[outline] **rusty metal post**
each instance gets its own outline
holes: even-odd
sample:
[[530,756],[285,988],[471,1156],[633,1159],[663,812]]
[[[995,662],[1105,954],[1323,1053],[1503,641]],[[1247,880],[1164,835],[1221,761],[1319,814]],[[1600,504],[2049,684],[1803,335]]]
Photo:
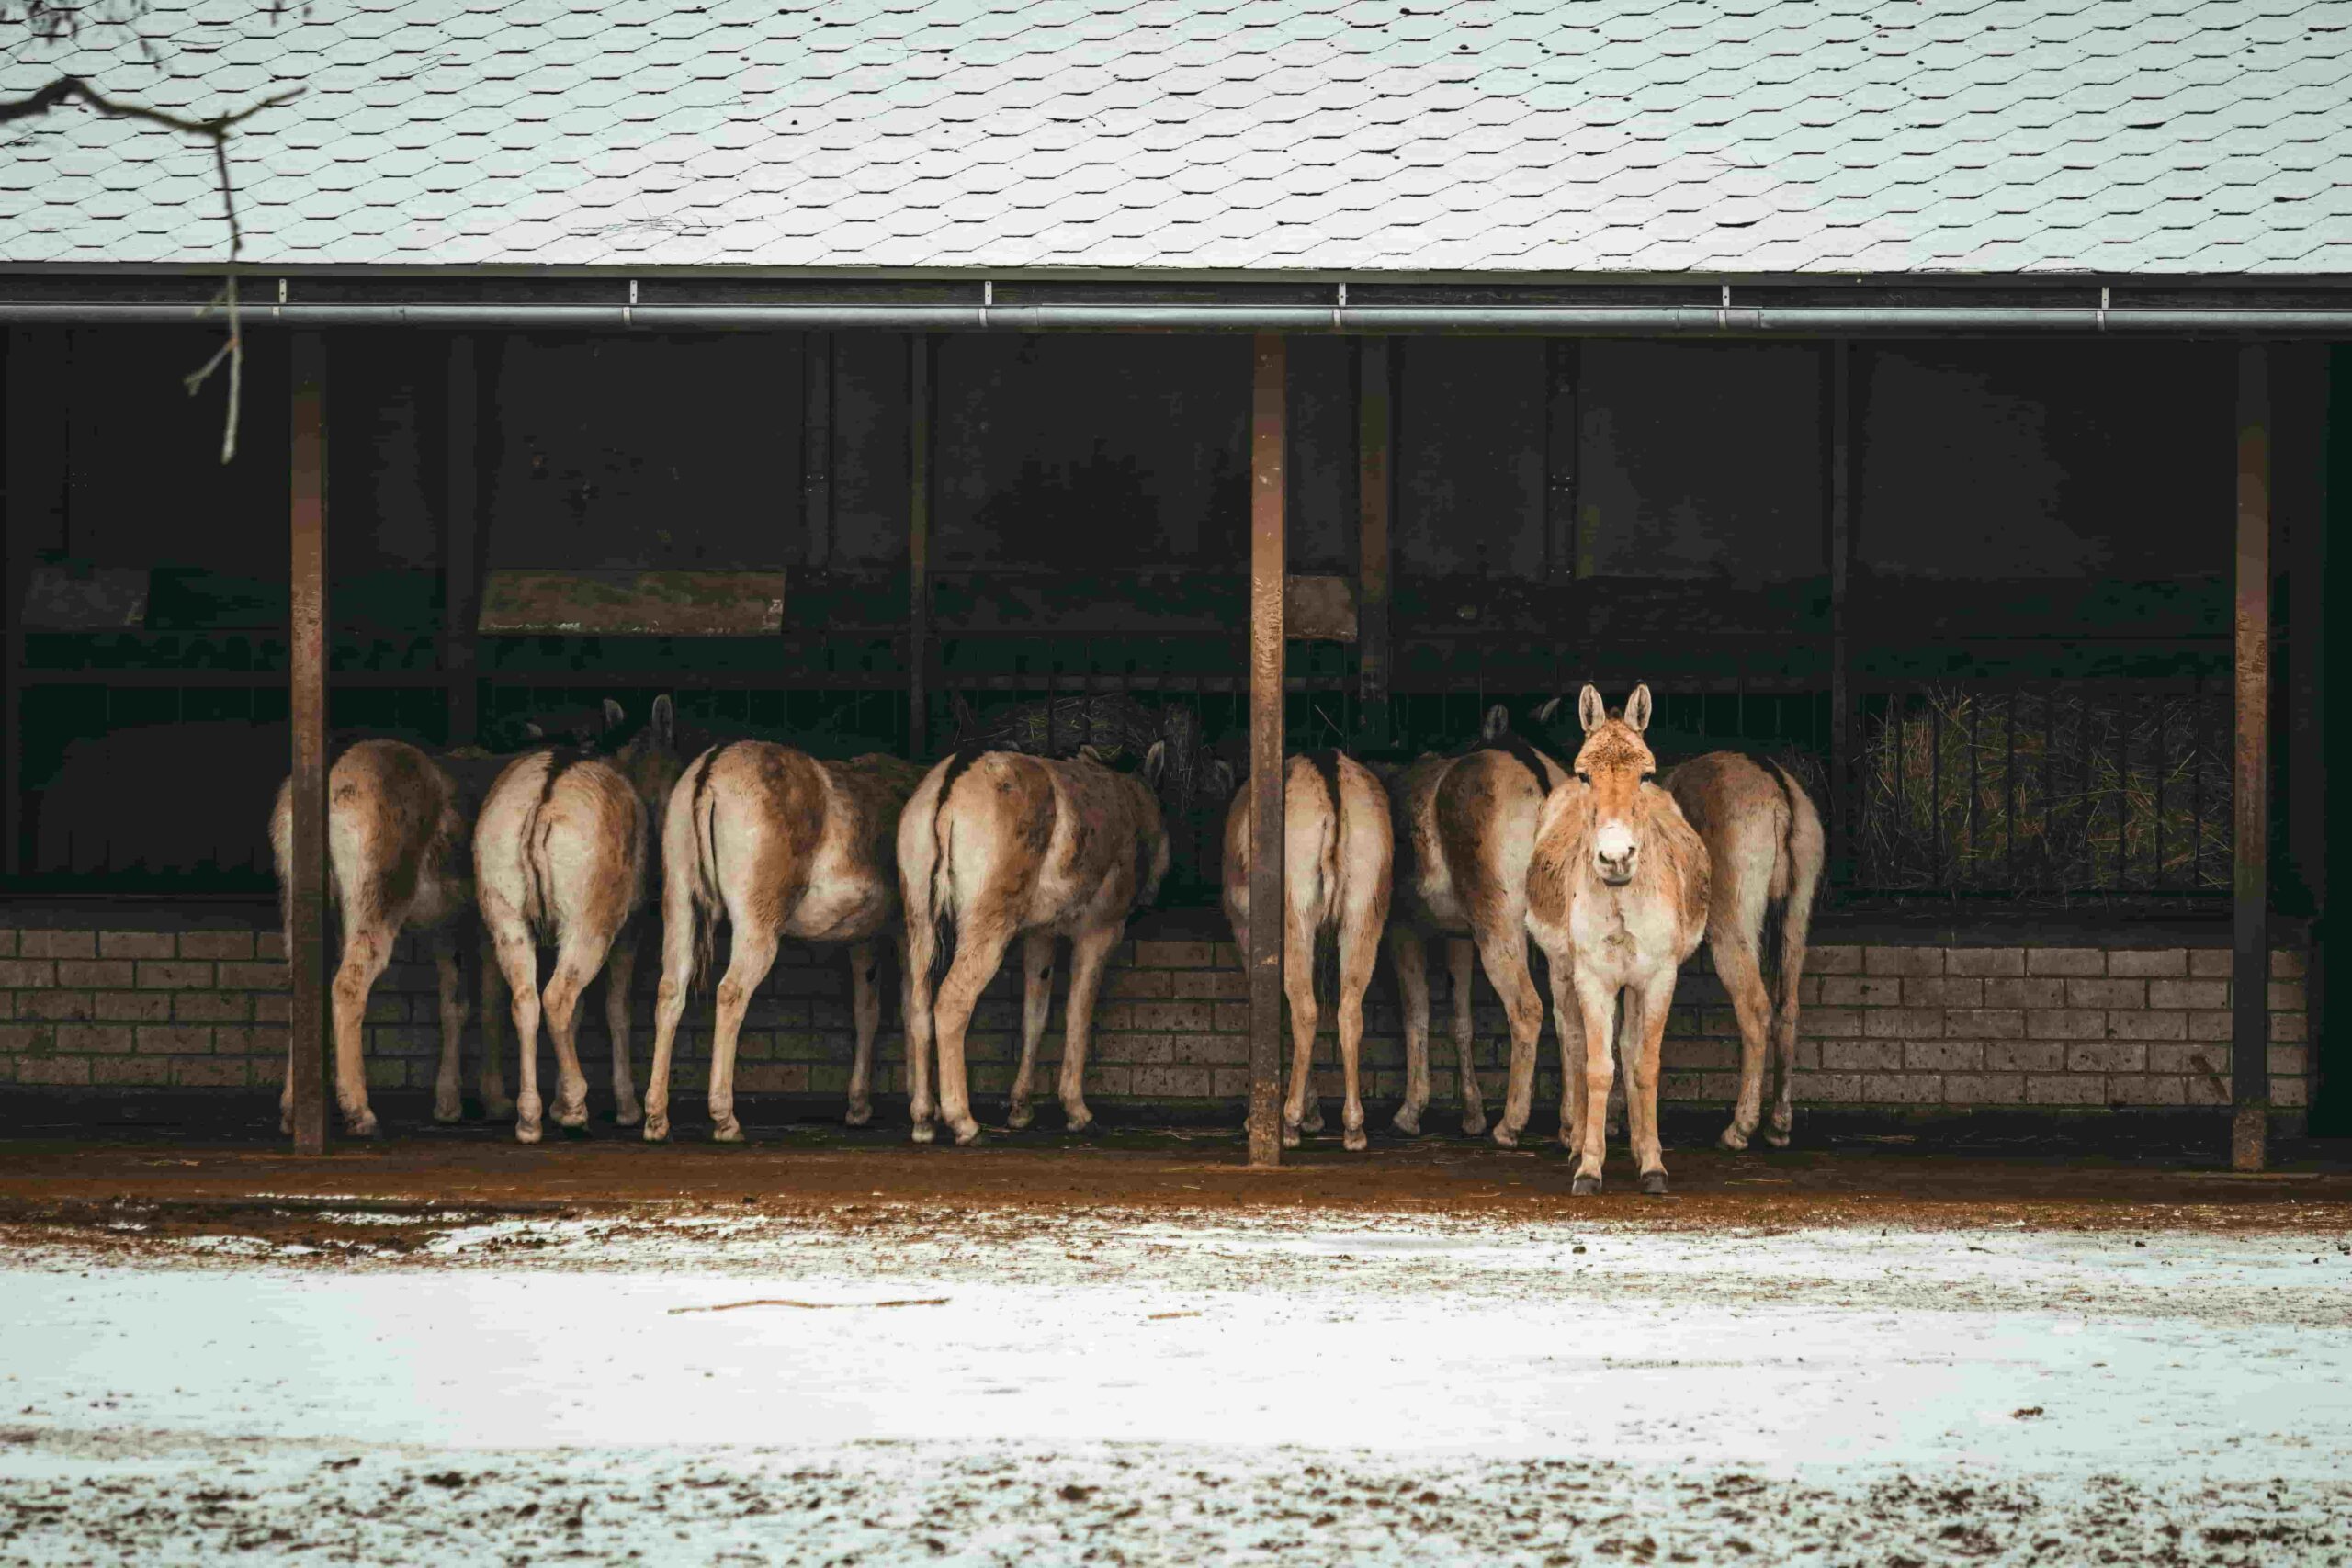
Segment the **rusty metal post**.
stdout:
[[480,574],[480,389],[475,341],[469,334],[458,334],[449,340],[446,387],[444,576],[442,649],[447,743],[453,746],[472,744],[479,737],[479,681],[476,660]]
[[933,445],[932,339],[920,333],[910,336],[910,511],[909,756],[922,761],[929,751],[927,673],[930,653],[929,537],[931,524]]
[[1830,666],[1831,719],[1829,787],[1831,810],[1830,863],[1833,883],[1850,883],[1854,874],[1856,749],[1859,739],[1851,670],[1849,571],[1853,550],[1853,467],[1852,346],[1843,339],[1828,344],[1824,392],[1827,509],[1826,549],[1830,584]]
[[2257,1172],[2265,1168],[2270,1094],[2268,1066],[2268,846],[2271,593],[2270,350],[2264,344],[2240,347],[2237,358],[2237,502],[2235,562],[2235,735],[2233,780],[2233,923],[2232,1083],[2233,1169]]
[[1381,747],[1390,740],[1391,644],[1390,640],[1393,411],[1391,344],[1387,338],[1371,337],[1359,341],[1358,415],[1359,594],[1358,601],[1359,699],[1365,736],[1370,743]]
[[291,734],[292,828],[288,949],[293,990],[289,1028],[294,1147],[299,1154],[321,1153],[325,1140],[324,1054],[329,1030],[326,954],[326,721],[325,700],[326,353],[321,333],[300,331],[292,339],[289,697]]
[[1284,610],[1286,342],[1278,334],[1261,334],[1255,340],[1252,397],[1250,716],[1251,847],[1250,890],[1250,1061],[1249,1157],[1252,1167],[1272,1168],[1280,1164],[1279,1076],[1283,1013]]

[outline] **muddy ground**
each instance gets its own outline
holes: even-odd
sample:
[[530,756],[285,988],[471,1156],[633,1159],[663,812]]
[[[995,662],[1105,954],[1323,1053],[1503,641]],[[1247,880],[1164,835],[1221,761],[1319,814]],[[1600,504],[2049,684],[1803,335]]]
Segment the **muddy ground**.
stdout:
[[976,1150],[912,1149],[895,1133],[789,1127],[738,1149],[599,1136],[525,1149],[481,1128],[415,1133],[304,1160],[251,1136],[0,1143],[0,1562],[212,1562],[230,1552],[317,1562],[1408,1562],[1479,1555],[1510,1562],[2352,1562],[2352,1172],[2317,1149],[2262,1178],[2233,1177],[2201,1154],[1964,1153],[1883,1139],[1747,1156],[1673,1148],[1674,1197],[1570,1199],[1562,1157],[1433,1138],[1355,1156],[1313,1148],[1275,1174],[1241,1169],[1237,1138],[1203,1130],[999,1139]]

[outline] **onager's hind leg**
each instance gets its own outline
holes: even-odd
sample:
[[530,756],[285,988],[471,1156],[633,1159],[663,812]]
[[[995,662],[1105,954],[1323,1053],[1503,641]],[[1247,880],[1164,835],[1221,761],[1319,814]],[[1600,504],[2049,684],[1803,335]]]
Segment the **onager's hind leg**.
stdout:
[[1050,931],[1039,930],[1025,934],[1023,941],[1023,1018],[1021,1053],[1010,1095],[1007,1125],[1016,1131],[1030,1126],[1035,1119],[1031,1105],[1038,1051],[1049,1020],[1052,991],[1055,938]]
[[1583,1027],[1582,1103],[1576,1172],[1572,1183],[1573,1195],[1595,1195],[1601,1190],[1606,1145],[1606,1112],[1614,1070],[1611,1031],[1615,998],[1600,980],[1579,974],[1572,979]]
[[479,947],[478,961],[481,976],[481,998],[479,1089],[485,1118],[495,1122],[514,1119],[517,1107],[505,1088],[503,1032],[512,1001],[503,968],[497,957],[494,941],[485,926]]
[[469,1011],[456,932],[445,928],[435,932],[431,943],[437,971],[442,1050],[435,1083],[434,1119],[441,1122],[455,1122],[462,1114],[460,1089],[460,1049],[463,1030]]
[[1379,917],[1353,913],[1344,916],[1340,934],[1340,967],[1337,1028],[1343,1081],[1341,1123],[1344,1148],[1358,1153],[1369,1146],[1360,1093],[1360,1059],[1364,1023],[1363,1004],[1379,953]]
[[1493,1131],[1493,1140],[1501,1147],[1514,1148],[1531,1116],[1533,1077],[1543,1014],[1542,999],[1531,975],[1524,926],[1514,925],[1483,934],[1478,944],[1487,975],[1504,1002],[1510,1041],[1504,1112]]
[[390,962],[401,922],[388,917],[376,921],[356,921],[346,915],[347,928],[341,964],[332,984],[332,1009],[334,1031],[337,1101],[348,1134],[355,1136],[375,1136],[379,1129],[368,1100],[363,1061],[364,1014],[372,987]]
[[1293,1045],[1289,1089],[1283,1107],[1282,1145],[1288,1149],[1299,1146],[1307,1108],[1314,1099],[1311,1084],[1313,1045],[1319,1022],[1313,975],[1315,931],[1294,915],[1284,919],[1283,939],[1283,984],[1289,1009]]
[[581,999],[602,963],[606,946],[594,933],[574,930],[564,934],[543,997],[545,1015],[558,1062],[558,1095],[553,1116],[560,1126],[574,1129],[584,1126],[588,1119],[587,1085],[577,1051],[577,1027]]
[[494,955],[511,994],[511,1011],[516,1032],[519,1077],[515,1127],[517,1141],[536,1144],[541,1137],[543,1103],[538,1091],[537,1054],[541,1007],[537,976],[537,951],[532,937],[519,917],[504,911],[496,916],[485,909],[485,919],[492,923]]
[[909,910],[900,948],[910,1111],[912,1141],[922,1145],[933,1141],[936,1106],[933,1086],[936,990],[931,973],[939,948],[929,919]]
[[674,1043],[695,977],[697,951],[697,912],[684,897],[664,895],[662,932],[662,970],[657,991],[655,1013],[655,1041],[644,1102],[643,1139],[653,1142],[666,1141],[670,1132],[669,1105]]
[[611,1072],[616,1124],[625,1127],[639,1124],[643,1113],[633,1082],[630,1011],[634,977],[643,933],[641,921],[630,920],[616,937],[607,957],[605,984],[605,1011],[612,1056]]
[[1465,1136],[1477,1137],[1487,1130],[1487,1122],[1474,1061],[1473,988],[1476,952],[1468,939],[1448,938],[1447,950],[1452,984],[1455,1039],[1462,1102],[1462,1130]]
[[[996,934],[973,920],[967,925],[955,957],[930,1004],[928,1024],[936,1054],[938,1115],[961,1145],[976,1142],[981,1134],[972,1114],[965,1054],[966,1034],[979,997],[998,971],[1012,933]],[[931,1141],[931,1121],[927,1084],[918,1078],[916,1141]]]
[[855,1032],[855,1046],[848,1088],[845,1124],[854,1127],[865,1125],[872,1116],[871,1086],[874,1049],[881,1021],[882,1005],[877,983],[878,944],[871,941],[851,944],[849,954],[853,988],[853,1010]]
[[757,919],[736,919],[729,969],[717,988],[715,1027],[707,1099],[715,1142],[739,1142],[743,1137],[734,1109],[734,1069],[740,1034],[750,1000],[773,966],[779,947],[776,935]]
[[1747,1149],[1761,1121],[1763,1082],[1773,1020],[1771,1005],[1752,942],[1743,933],[1725,931],[1709,945],[1713,966],[1730,998],[1740,1037],[1741,1050],[1739,1087],[1732,1121],[1718,1138],[1721,1147],[1735,1151]]
[[1559,1143],[1572,1158],[1579,1153],[1585,1112],[1585,1081],[1579,1055],[1584,1039],[1583,1026],[1568,955],[1565,953],[1550,963],[1549,972],[1562,1078]]
[[1065,1021],[1065,1043],[1059,1075],[1059,1092],[1070,1132],[1083,1132],[1093,1121],[1083,1097],[1084,1070],[1094,1010],[1107,960],[1124,936],[1125,920],[1105,927],[1080,932],[1073,938],[1071,970]]
[[1402,925],[1390,928],[1386,942],[1398,981],[1405,1042],[1407,1077],[1406,1096],[1391,1122],[1396,1131],[1409,1137],[1420,1134],[1420,1119],[1430,1100],[1429,1044],[1430,1002],[1426,966],[1426,943],[1420,933]]

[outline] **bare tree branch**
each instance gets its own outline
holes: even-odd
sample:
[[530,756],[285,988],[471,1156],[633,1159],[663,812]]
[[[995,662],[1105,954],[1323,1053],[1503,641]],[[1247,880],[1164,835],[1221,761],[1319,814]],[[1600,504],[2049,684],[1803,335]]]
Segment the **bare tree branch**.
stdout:
[[230,371],[221,458],[223,465],[234,459],[238,432],[243,350],[237,284],[243,241],[228,161],[230,131],[250,118],[300,96],[300,86],[265,97],[232,113],[198,119],[107,96],[79,77],[61,76],[26,97],[0,105],[0,125],[44,114],[69,103],[79,103],[110,118],[131,119],[209,141],[231,240],[227,269],[222,288],[199,314],[223,309],[227,325],[227,339],[206,363],[182,379],[188,394],[194,397],[225,360]]

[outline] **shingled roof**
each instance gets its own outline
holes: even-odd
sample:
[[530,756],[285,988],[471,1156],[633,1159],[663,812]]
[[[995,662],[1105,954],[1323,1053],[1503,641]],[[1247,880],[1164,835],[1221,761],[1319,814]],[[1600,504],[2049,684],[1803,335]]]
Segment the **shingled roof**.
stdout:
[[[274,17],[254,0],[165,1],[136,28],[16,49],[0,96],[21,95],[62,69],[138,101],[210,115],[296,83],[305,96],[253,121],[233,143],[248,260],[261,265],[563,265],[1003,270],[1035,266],[1432,274],[2341,274],[2352,272],[2352,1],[1948,0],[824,0],[680,6],[639,0],[319,0]],[[198,263],[220,258],[226,237],[206,150],[169,132],[69,109],[11,129],[0,144],[0,264]]]

